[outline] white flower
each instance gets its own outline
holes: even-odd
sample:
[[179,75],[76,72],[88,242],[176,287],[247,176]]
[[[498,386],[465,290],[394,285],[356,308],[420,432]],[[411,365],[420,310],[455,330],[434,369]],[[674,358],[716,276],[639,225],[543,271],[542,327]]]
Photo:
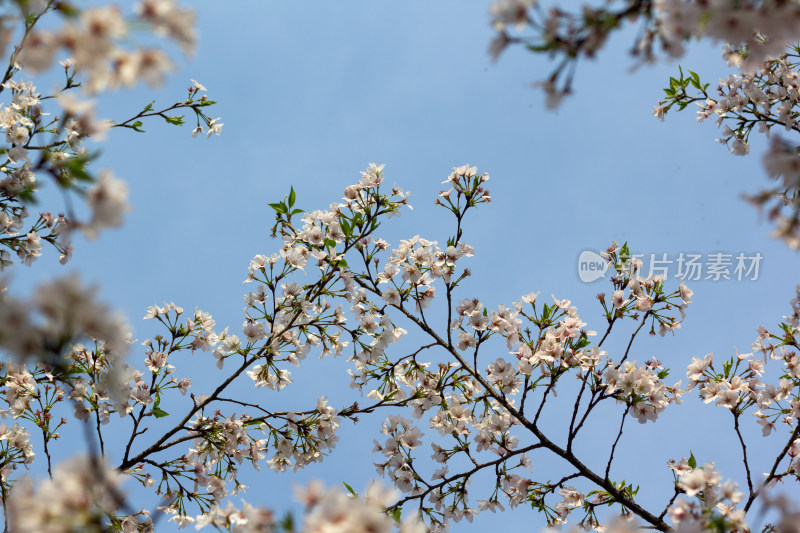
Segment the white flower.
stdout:
[[499,0],[494,2],[490,5],[489,12],[492,19],[492,25],[496,30],[501,31],[508,25],[514,25],[517,30],[522,30],[529,19],[527,13],[529,8],[536,4],[536,0]]
[[128,189],[124,182],[113,177],[110,171],[105,170],[100,173],[97,183],[89,191],[87,195],[87,201],[92,211],[92,217],[89,223],[82,228],[87,237],[96,239],[99,229],[122,226],[123,214],[131,209],[128,203]]
[[737,137],[733,139],[729,148],[731,153],[734,155],[741,156],[749,154],[749,146],[747,142],[740,138]]
[[207,138],[213,134],[220,135],[223,124],[218,122],[222,118],[218,118],[210,120],[208,124],[209,129],[207,133]]

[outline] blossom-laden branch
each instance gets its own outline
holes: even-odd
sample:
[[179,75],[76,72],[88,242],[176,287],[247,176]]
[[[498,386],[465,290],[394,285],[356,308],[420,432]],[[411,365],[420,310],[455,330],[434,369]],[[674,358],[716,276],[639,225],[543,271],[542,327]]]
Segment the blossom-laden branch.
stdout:
[[[283,240],[278,254],[257,256],[250,262],[241,335],[218,330],[211,314],[198,310],[188,314],[174,304],[150,307],[145,318],[157,320],[167,331],[144,342],[144,364],[138,367],[123,362],[129,344],[124,326],[73,277],[54,282],[30,300],[3,299],[0,345],[16,358],[1,369],[0,384],[14,426],[0,425],[0,485],[6,523],[16,531],[38,531],[51,526],[65,529],[148,531],[162,514],[180,526],[211,526],[231,530],[295,529],[291,522],[276,523],[270,511],[247,504],[238,509],[228,498],[244,488],[237,477],[243,466],[299,469],[333,452],[341,423],[388,409],[376,466],[404,495],[368,489],[365,500],[312,486],[301,495],[307,506],[305,528],[311,532],[344,522],[349,532],[389,530],[407,506],[414,509],[400,531],[422,532],[417,516],[436,532],[481,511],[528,505],[543,513],[549,524],[561,524],[575,516],[582,527],[601,527],[608,518],[597,510],[607,505],[656,529],[746,530],[748,512],[769,484],[798,479],[798,451],[797,298],[779,336],[762,331],[754,349],[784,363],[785,373],[777,385],[760,382],[762,368],[750,354],[738,355],[716,370],[710,358],[693,360],[687,376],[703,399],[731,411],[744,462],[748,494],[723,479],[710,461],[699,468],[693,456],[671,464],[675,493],[659,515],[637,501],[638,483],[612,479],[613,459],[629,415],[642,424],[656,421],[669,404],[679,403],[685,390],[665,382],[670,370],[633,348],[640,331],[664,334],[678,330],[693,292],[684,285],[669,291],[659,276],[643,278],[626,245],[611,244],[605,256],[613,270],[611,299],[599,294],[605,333],[598,342],[569,300],[542,301],[535,292],[492,310],[476,297],[459,295],[461,281],[473,273],[462,265],[476,252],[463,238],[466,212],[491,201],[487,175],[468,165],[454,168],[436,202],[455,215],[455,231],[434,241],[416,235],[393,248],[379,236],[382,223],[408,206],[408,194],[396,186],[386,193],[384,166],[371,164],[329,209],[307,212],[297,208],[294,188],[282,202],[270,204],[277,217],[271,233]],[[28,2],[15,3],[25,30],[13,52],[0,90],[11,97],[0,122],[7,136],[0,199],[0,268],[10,267],[10,250],[28,265],[41,254],[42,239],[56,247],[65,262],[71,253],[69,232],[78,228],[90,236],[119,224],[127,205],[125,185],[105,172],[96,177],[87,170],[93,158],[83,141],[100,139],[111,126],[142,131],[143,119],[155,117],[176,125],[184,124],[183,110],[195,114],[195,133],[220,134],[221,122],[206,115],[205,87],[193,80],[186,99],[166,107],[149,103],[131,118],[110,123],[95,120],[92,105],[73,96],[79,88],[90,95],[143,81],[158,86],[172,65],[160,49],[125,49],[132,21],[170,37],[188,52],[194,43],[193,16],[170,0],[143,0],[129,21],[115,7],[75,11],[65,3],[45,2],[32,14]],[[724,141],[740,152],[754,124],[795,129],[795,66],[788,55],[772,63],[776,70],[751,70],[798,28],[793,3],[738,2],[711,6],[692,2],[618,2],[572,14],[522,0],[496,1],[490,11],[499,34],[493,53],[517,42],[563,58],[545,86],[552,104],[570,90],[576,58],[592,56],[615,29],[636,18],[644,23],[635,51],[645,61],[653,58],[652,44],[659,42],[669,55],[680,55],[685,38],[702,34],[739,43],[744,73],[727,84],[729,100],[748,83],[747,100],[726,103],[737,128]],[[312,408],[278,412],[236,396],[237,387],[249,378],[253,386],[277,392],[292,384],[291,365],[300,365],[312,351],[324,356],[349,354],[351,386],[371,399],[364,408],[354,401],[336,409],[322,395]],[[69,203],[67,216],[41,215],[25,233],[26,203],[35,198],[38,173],[48,175],[65,192],[85,196],[93,214],[87,222],[78,222]],[[765,436],[779,425],[790,430],[762,486],[753,481],[741,414],[754,409]],[[606,458],[582,458],[572,445],[598,405],[618,403],[622,419]],[[181,408],[169,398],[188,394],[193,382],[176,366],[179,352],[209,352],[222,372],[210,393],[191,392]],[[90,454],[70,465],[51,467],[49,446],[70,418],[85,426]],[[50,68],[59,52],[66,52],[63,89],[42,97],[31,83],[14,78],[23,69],[33,73]],[[571,379],[577,386],[566,435],[556,436],[541,420]],[[38,485],[11,477],[36,457],[26,424],[38,426],[50,478]],[[133,478],[162,498],[155,512],[130,506],[117,487],[124,477]],[[704,96],[702,114],[712,110],[706,84],[682,76],[671,85],[670,106],[691,104],[690,84]],[[603,344],[624,320],[636,324],[624,352],[610,355]],[[555,458],[567,471],[554,480],[540,477],[530,456]],[[125,424],[124,450],[108,454],[104,430],[111,424]],[[432,462],[419,456],[425,435],[417,424],[423,419],[440,437],[430,439]],[[61,14],[65,22],[59,30],[39,30],[36,23],[48,12]],[[788,110],[771,121],[756,88]],[[403,324],[427,339],[421,346],[404,349],[410,337]],[[787,517],[795,513],[787,504],[764,498]],[[531,38],[509,34],[513,26],[535,32]],[[794,176],[774,162],[788,189]],[[481,475],[494,480],[488,487],[470,488]],[[48,119],[48,100],[59,105],[58,115]],[[123,457],[115,468],[103,462],[103,456]],[[752,34],[756,17],[769,36]],[[765,85],[782,85],[787,93],[764,91]],[[477,491],[477,509],[469,504]]]
[[[357,420],[357,415],[385,407],[403,407],[409,402],[381,400],[360,408],[357,403],[334,410],[323,396],[312,410],[293,412],[270,412],[256,405],[223,396],[237,378],[249,376],[257,386],[279,390],[292,382],[286,364],[298,364],[314,346],[322,345],[328,353],[341,352],[347,344],[339,339],[345,331],[356,339],[364,332],[346,327],[342,307],[332,308],[326,300],[341,294],[338,260],[325,265],[323,249],[340,258],[379,228],[381,216],[396,212],[407,203],[407,195],[398,189],[388,198],[376,199],[380,171],[372,168],[354,189],[362,200],[342,205],[336,225],[324,230],[331,238],[319,243],[298,234],[282,251],[283,258],[258,256],[252,263],[248,281],[258,283],[256,291],[247,294],[243,332],[246,342],[226,332],[216,333],[214,319],[200,310],[181,322],[183,310],[173,304],[151,307],[145,317],[160,321],[169,333],[146,341],[145,373],[121,362],[114,332],[97,327],[90,329],[108,311],[91,302],[91,294],[76,288],[71,293],[73,314],[59,313],[70,305],[54,308],[21,303],[16,308],[40,313],[47,319],[43,328],[26,327],[31,341],[23,343],[9,332],[0,340],[13,345],[19,358],[35,356],[48,362],[36,376],[22,367],[10,366],[6,381],[27,383],[24,392],[8,398],[14,418],[31,412],[42,388],[58,390],[58,399],[67,396],[74,401],[74,417],[85,423],[96,422],[98,438],[102,441],[102,426],[109,424],[114,413],[134,423],[119,470],[154,488],[166,500],[160,509],[182,525],[196,520],[189,513],[204,513],[198,522],[206,524],[228,492],[227,480],[234,480],[234,494],[240,485],[235,476],[243,459],[259,468],[268,454],[267,465],[278,471],[319,461],[336,443],[340,418]],[[174,377],[175,368],[170,362],[179,351],[213,351],[220,369],[234,360],[234,370],[226,374],[211,395],[192,395],[192,407],[177,417],[178,423],[141,447],[150,420],[171,417],[162,407],[162,398],[175,388],[186,395],[192,380]],[[310,256],[321,258],[319,280],[303,286],[289,280],[303,270]],[[221,415],[213,402],[241,407],[252,413]],[[98,339],[94,350],[73,343],[84,335]],[[57,291],[43,289],[42,294],[58,297]],[[79,305],[78,296],[85,294],[89,301]]]
[[[627,486],[611,482],[592,472],[572,454],[558,447],[513,407],[511,397],[519,395],[524,376],[534,389],[541,380],[529,378],[536,369],[544,378],[565,375],[569,369],[582,368],[589,373],[597,366],[619,372],[619,366],[609,360],[603,361],[599,350],[582,350],[590,344],[582,322],[568,302],[556,300],[554,306],[544,305],[540,316],[533,293],[510,309],[502,306],[490,314],[477,299],[461,301],[449,330],[458,333],[458,346],[433,330],[424,313],[436,296],[435,283],[440,278],[449,294],[467,273],[457,270],[458,261],[472,254],[472,247],[460,241],[459,224],[465,210],[490,198],[483,185],[489,178],[468,166],[456,168],[446,182],[453,187],[440,195],[440,203],[457,216],[456,237],[449,238],[447,251],[440,251],[435,242],[416,237],[402,242],[380,272],[380,252],[388,248],[381,239],[361,242],[362,272],[352,271],[353,260],[346,260],[350,267],[342,273],[346,284],[350,280],[347,297],[362,329],[376,339],[368,345],[362,341],[353,347],[353,385],[363,390],[367,386],[371,397],[378,399],[411,399],[416,418],[433,409],[431,426],[456,440],[454,448],[435,446],[434,458],[443,463],[461,455],[475,468],[480,464],[474,454],[490,449],[502,457],[516,448],[519,438],[510,431],[512,425],[523,425],[542,443],[530,449],[546,448],[566,458],[582,475],[602,485],[611,499],[617,498],[647,517],[648,513],[631,499]],[[432,481],[427,481],[413,463],[413,450],[420,445],[421,432],[408,419],[392,417],[383,430],[390,438],[375,448],[387,457],[377,466],[389,475],[401,489],[410,493],[436,528],[477,512],[466,506],[466,487],[469,475],[447,476],[447,469],[437,471]],[[618,264],[619,272],[614,282],[621,292],[630,286],[632,299],[619,302],[613,311],[607,309],[608,320],[645,311],[645,318],[663,326],[662,334],[676,327],[679,322],[666,312],[675,306],[684,307],[688,289],[665,294],[660,279],[639,281],[634,277],[639,265],[626,259]],[[385,351],[398,332],[387,315],[395,308],[450,355],[455,361],[439,363],[437,373],[427,370],[430,364],[415,357],[394,362]],[[655,418],[669,400],[667,394],[681,394],[676,388],[648,391],[621,390],[600,382],[602,374],[596,372],[595,392],[608,389],[602,396],[630,402],[641,422]],[[518,361],[516,368],[502,358],[490,364],[485,376],[458,352],[473,349],[472,359],[477,360],[479,347],[493,336],[502,337]],[[497,486],[510,485],[504,490],[514,506],[536,496],[526,488],[531,481],[509,471],[505,461],[491,462],[477,469],[503,464]],[[655,387],[660,377],[626,361],[624,372],[641,381],[651,375]],[[301,233],[287,220],[277,228],[287,240]],[[536,338],[521,330],[522,315],[539,328]],[[280,214],[292,211],[292,194],[285,203],[272,205]],[[470,426],[479,430],[476,449],[470,446]],[[544,497],[553,487],[540,486],[540,503],[545,510]],[[571,506],[560,506],[553,516],[567,515]],[[325,242],[313,225],[303,230]],[[446,488],[439,488],[437,478],[452,480]],[[422,500],[431,494],[433,507],[427,509]],[[484,507],[493,507],[497,503],[497,491]],[[654,516],[648,517],[656,526],[667,527]],[[533,307],[531,314],[523,311],[525,301]],[[608,259],[615,257],[618,250],[613,247]],[[371,301],[369,294],[380,298],[379,303]],[[380,284],[391,284],[382,290]]]
[[[699,468],[692,457],[673,464],[676,492],[664,512],[651,512],[637,501],[638,483],[613,478],[613,462],[628,416],[643,424],[655,422],[670,403],[679,403],[684,389],[664,383],[670,371],[652,357],[640,364],[634,342],[641,330],[665,335],[678,329],[694,294],[683,284],[670,292],[660,277],[640,277],[641,264],[624,245],[612,244],[604,254],[612,269],[612,296],[597,295],[606,332],[598,342],[569,300],[543,301],[533,292],[511,305],[489,310],[477,297],[459,299],[460,282],[470,274],[463,262],[476,252],[463,239],[463,213],[489,201],[488,176],[467,165],[455,168],[437,202],[454,214],[456,228],[445,249],[417,235],[394,248],[380,237],[382,223],[408,205],[408,194],[396,186],[385,194],[383,165],[370,165],[329,209],[307,212],[298,208],[294,189],[283,201],[271,204],[282,246],[276,255],[258,255],[250,262],[241,335],[218,329],[211,315],[199,310],[189,313],[172,303],[149,308],[145,318],[157,321],[166,332],[144,341],[144,365],[136,369],[121,358],[128,345],[120,327],[76,280],[60,282],[32,302],[17,303],[30,334],[24,343],[8,331],[0,340],[19,357],[38,358],[39,366],[7,365],[1,380],[10,417],[40,426],[44,444],[58,438],[58,429],[72,417],[106,444],[96,455],[109,454],[106,427],[128,424],[116,474],[133,478],[162,498],[156,513],[96,505],[78,516],[103,516],[114,525],[141,529],[163,514],[179,525],[275,525],[268,510],[247,505],[240,509],[225,501],[243,488],[237,476],[245,465],[282,471],[321,461],[334,450],[343,421],[387,411],[380,441],[375,440],[376,466],[403,494],[381,504],[393,518],[401,518],[403,510],[420,515],[434,531],[483,511],[530,505],[554,525],[575,517],[583,526],[600,526],[609,518],[598,511],[608,505],[664,532],[677,523],[708,525],[721,521],[733,528],[744,528],[746,513],[763,491],[748,474],[748,494],[722,479],[711,462]],[[734,357],[718,373],[710,358],[692,361],[687,376],[704,400],[732,410],[743,453],[747,453],[740,414],[758,406],[757,418],[767,430],[780,421],[793,431],[765,482],[796,479],[798,393],[796,340],[799,294],[780,336],[761,332],[756,350],[784,362],[786,375],[776,387],[757,379],[764,367],[749,355]],[[290,411],[270,410],[267,403],[243,400],[236,392],[244,381],[276,393],[293,383],[290,366],[304,364],[313,351],[324,357],[349,353],[351,385],[371,400],[332,407],[323,395],[313,407]],[[600,403],[619,403],[622,420],[602,459],[583,457],[571,445]],[[178,365],[181,352],[207,352],[221,372],[211,392],[192,392],[192,380]],[[8,475],[34,458],[29,434],[18,425],[3,457],[4,496],[15,483]],[[567,435],[559,437],[543,422],[557,392],[570,389],[570,380],[576,385]],[[633,330],[618,357],[609,356],[605,344],[621,322],[632,322]],[[550,455],[565,467],[557,479],[542,479],[535,462]],[[408,350],[408,334],[400,322],[429,340]],[[418,424],[422,418],[438,437],[428,439]],[[431,462],[419,454],[426,440],[432,448]],[[451,317],[441,331],[432,317]],[[470,485],[488,476],[493,482]],[[52,483],[61,478],[56,466]]]
[[[195,48],[194,14],[170,0],[146,0],[137,4],[133,14],[127,17],[115,6],[89,8],[82,11],[67,3],[49,0],[42,2],[16,1],[0,7],[0,42],[7,42],[18,36],[0,86],[7,99],[0,115],[0,129],[5,135],[5,145],[0,146],[0,271],[8,269],[15,254],[23,264],[30,265],[41,255],[43,244],[50,244],[59,252],[61,263],[67,263],[73,252],[71,233],[79,229],[92,239],[103,229],[120,226],[125,212],[129,211],[127,186],[108,171],[93,172],[90,164],[98,155],[85,143],[103,141],[111,127],[122,127],[142,132],[143,118],[158,117],[173,125],[183,125],[185,116],[176,113],[186,109],[194,113],[196,126],[193,132],[220,133],[222,125],[219,118],[210,118],[205,111],[216,102],[205,97],[205,87],[193,80],[186,99],[155,111],[153,101],[132,118],[110,121],[96,118],[93,97],[112,90],[133,87],[139,80],[157,87],[174,67],[166,53],[162,49],[135,45],[136,35],[147,31],[167,37],[188,54]],[[38,199],[37,189],[42,178],[48,178],[63,192],[66,204],[58,216],[44,211],[30,223],[28,205]],[[64,76],[61,88],[48,95],[39,94],[33,81],[20,79],[22,73],[33,76],[51,69],[58,57],[63,57],[59,64]],[[84,220],[73,207],[72,197],[84,198],[92,213]],[[58,15],[63,23],[59,29],[41,29],[41,19],[50,19],[47,28],[55,26]]]
[[[800,79],[798,75],[800,47],[793,45],[775,58],[764,61],[755,70],[729,75],[712,90],[709,83],[703,83],[697,73],[689,71],[686,76],[681,68],[678,77],[671,78],[669,87],[664,89],[667,96],[654,107],[654,115],[662,121],[669,110],[674,109],[681,111],[693,103],[700,107],[697,112],[698,123],[712,116],[722,135],[717,141],[727,146],[733,155],[746,156],[750,150],[750,137],[754,129],[770,138],[769,150],[763,155],[763,165],[768,175],[780,183],[776,186],[764,189],[746,198],[759,208],[769,208],[768,216],[777,226],[772,236],[780,238],[792,249],[800,249],[800,159],[796,137],[800,129],[797,120],[800,115]],[[732,48],[728,45],[722,52],[730,65],[742,68],[751,55],[747,48]]]
[[634,67],[653,62],[661,55],[672,59],[683,56],[686,42],[700,37],[745,48],[750,52],[742,63],[747,71],[757,70],[763,60],[780,54],[800,33],[800,8],[795,1],[768,0],[725,0],[714,2],[687,0],[616,0],[600,3],[584,3],[572,9],[555,2],[549,5],[535,0],[495,0],[488,11],[492,26],[497,34],[489,48],[490,55],[496,60],[508,46],[520,46],[533,53],[546,55],[555,59],[556,66],[548,78],[538,83],[547,94],[547,107],[557,107],[564,96],[570,94],[578,61],[583,58],[594,58],[615,32],[633,25],[637,30],[630,52],[635,61]]

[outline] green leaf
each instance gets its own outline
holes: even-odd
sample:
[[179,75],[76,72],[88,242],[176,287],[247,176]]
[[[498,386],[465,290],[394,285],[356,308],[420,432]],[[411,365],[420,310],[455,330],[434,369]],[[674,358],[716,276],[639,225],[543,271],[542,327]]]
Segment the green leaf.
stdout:
[[289,532],[290,531],[294,531],[294,521],[292,513],[287,513],[283,520],[280,523],[280,527],[282,527],[285,531]]
[[183,117],[184,116],[164,116],[165,121],[168,123],[179,126],[184,124]]
[[691,76],[690,81],[692,85],[692,86],[699,90],[702,90],[702,86],[700,81],[699,76],[696,72],[689,71],[689,72]]
[[302,213],[305,211],[301,209],[295,209],[291,211],[290,215],[294,215],[297,214]]
[[143,112],[146,112],[152,109],[154,102],[155,104],[155,99],[154,101],[152,101],[148,104],[147,104],[143,110]]
[[294,206],[296,198],[296,195],[294,190],[293,187],[290,187],[290,192],[288,198],[288,207],[290,208]]
[[665,369],[658,373],[658,377],[659,379],[663,379],[667,377],[669,374],[669,369]]
[[690,449],[690,457],[687,462],[688,462],[688,465],[693,469],[695,469],[697,465],[697,462]]
[[154,407],[157,408],[160,404],[161,399],[159,393],[157,393],[155,394],[154,403]]
[[547,44],[539,45],[527,44],[526,49],[532,52],[537,53],[547,51],[552,49],[554,45]]
[[357,492],[348,484],[349,483],[343,482],[343,484],[350,493],[354,496],[358,497],[358,496]]
[[140,127],[144,124],[140,121],[136,121],[132,125],[128,126],[135,131],[142,133],[146,132]]
[[573,347],[575,349],[581,349],[589,345],[591,343],[590,342],[586,336],[587,335],[582,335],[578,341],[577,341]]
[[167,417],[170,414],[157,407],[154,407],[152,413],[153,411],[153,415],[157,418]]
[[75,156],[67,159],[61,163],[61,167],[72,177],[78,180],[90,182],[94,180],[93,176],[88,173],[85,167],[88,162],[87,158],[80,156]]
[[287,209],[283,202],[279,202],[281,203],[269,203],[268,205],[274,209],[277,213],[281,214],[285,214],[287,213]]
[[619,270],[626,268],[629,264],[631,259],[631,254],[627,244],[627,242],[625,242],[619,251],[615,267]]
[[627,241],[626,241],[620,250],[619,257],[621,262],[623,263],[627,263],[630,259],[631,255],[630,256],[630,251],[628,246]]

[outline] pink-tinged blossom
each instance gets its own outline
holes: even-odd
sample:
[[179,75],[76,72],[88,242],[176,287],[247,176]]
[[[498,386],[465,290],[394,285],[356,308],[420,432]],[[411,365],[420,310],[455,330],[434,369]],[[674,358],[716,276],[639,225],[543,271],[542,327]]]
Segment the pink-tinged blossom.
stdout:
[[749,154],[749,145],[743,138],[735,137],[731,143],[729,147],[730,151],[733,155],[742,156]]
[[713,362],[713,353],[708,353],[703,360],[693,356],[692,362],[688,367],[686,374],[690,381],[690,388],[692,387],[697,383],[704,380],[704,374],[706,370]]
[[401,304],[401,297],[399,292],[396,288],[392,287],[384,290],[381,296],[384,301],[388,304],[398,306]]
[[429,286],[423,290],[419,290],[416,295],[415,299],[417,304],[417,310],[418,312],[425,308],[429,307],[432,301],[435,297],[435,286]]
[[31,266],[41,255],[42,244],[41,243],[41,237],[36,232],[29,232],[25,239],[20,241],[17,253],[18,256],[24,265]]
[[652,307],[653,301],[652,297],[648,295],[644,295],[641,297],[637,297],[635,307],[638,311],[645,312],[650,311]]
[[612,296],[612,304],[615,309],[618,309],[624,306],[627,302],[624,297],[624,290],[616,290]]
[[683,283],[682,279],[679,288],[679,293],[682,300],[685,305],[691,303],[694,292]]
[[463,351],[476,346],[477,342],[475,338],[472,334],[462,331],[458,333],[458,338],[457,349]]

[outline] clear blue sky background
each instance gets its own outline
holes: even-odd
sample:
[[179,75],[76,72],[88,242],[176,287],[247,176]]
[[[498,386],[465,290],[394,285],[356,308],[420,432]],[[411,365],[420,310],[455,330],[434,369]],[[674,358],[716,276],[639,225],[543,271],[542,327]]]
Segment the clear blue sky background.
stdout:
[[[758,281],[692,282],[696,298],[676,336],[643,338],[633,348],[639,362],[655,355],[685,381],[685,367],[693,357],[713,351],[719,359],[749,349],[760,323],[772,328],[788,310],[800,262],[783,244],[767,237],[771,229],[740,196],[768,184],[760,165],[764,139],[755,140],[749,157],[734,157],[715,141],[714,123],[695,124],[693,109],[660,123],[650,115],[677,64],[661,64],[629,74],[632,31],[616,36],[595,62],[580,63],[573,95],[555,112],[545,111],[542,94],[530,86],[550,73],[549,61],[512,48],[494,65],[485,52],[492,37],[485,1],[323,2],[215,2],[195,1],[201,38],[195,59],[181,64],[162,91],[127,91],[102,100],[99,115],[121,119],[133,114],[154,97],[165,103],[183,97],[192,77],[206,85],[225,126],[221,137],[192,139],[188,131],[154,122],[146,123],[147,135],[115,130],[105,144],[99,166],[110,167],[128,183],[134,208],[122,230],[105,232],[97,242],[77,241],[75,257],[67,268],[100,285],[103,299],[125,312],[139,340],[155,334],[154,324],[140,321],[147,306],[166,300],[212,312],[219,326],[240,332],[247,265],[254,254],[276,252],[279,244],[267,238],[273,217],[267,203],[282,198],[293,184],[302,209],[324,208],[338,199],[369,162],[385,163],[387,179],[412,192],[413,211],[389,222],[385,238],[393,244],[417,234],[443,243],[451,232],[445,212],[432,204],[452,166],[470,163],[491,174],[492,204],[470,215],[464,239],[477,248],[470,265],[474,275],[461,295],[480,298],[490,307],[510,303],[531,290],[572,300],[591,329],[605,329],[594,294],[610,291],[608,282],[582,283],[577,276],[577,255],[586,248],[601,249],[615,239],[643,253],[760,253],[764,256]],[[682,406],[672,406],[658,423],[641,426],[630,420],[613,476],[642,484],[642,501],[659,511],[673,490],[665,461],[694,453],[700,463],[715,459],[724,477],[744,479],[728,413],[700,403],[693,393]],[[374,473],[370,451],[381,420],[376,417],[353,427],[345,422],[339,447],[327,461],[294,475],[265,472],[246,476],[246,500],[282,511],[291,504],[290,484],[316,478],[363,488]],[[344,359],[323,361],[310,357],[290,388],[280,393],[245,388],[248,399],[269,406],[311,407],[320,394],[352,403]],[[586,434],[578,449],[591,463],[605,458],[619,417],[611,408]],[[719,57],[719,44],[693,45],[684,62],[712,83],[729,72]],[[536,530],[542,519],[518,509],[456,526],[455,531],[482,531],[490,524]],[[206,353],[174,362],[194,380],[196,394],[219,378]],[[65,270],[51,253],[30,269],[17,272],[15,292]],[[747,419],[756,472],[761,473],[780,442],[761,438],[759,425]],[[550,458],[534,457],[534,472],[559,473]],[[77,439],[60,451],[67,457],[84,445]],[[610,349],[621,350],[623,335]],[[428,438],[436,433],[421,424]],[[136,348],[130,358],[142,360]]]

